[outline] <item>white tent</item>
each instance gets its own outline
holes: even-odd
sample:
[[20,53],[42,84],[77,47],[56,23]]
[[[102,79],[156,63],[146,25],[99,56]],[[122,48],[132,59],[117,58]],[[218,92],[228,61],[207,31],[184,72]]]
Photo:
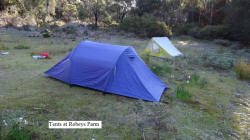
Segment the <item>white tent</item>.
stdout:
[[150,55],[165,57],[163,56],[173,56],[173,57],[182,55],[182,53],[175,47],[174,46],[170,41],[168,38],[169,37],[153,37],[150,41],[147,48],[147,52],[148,50]]

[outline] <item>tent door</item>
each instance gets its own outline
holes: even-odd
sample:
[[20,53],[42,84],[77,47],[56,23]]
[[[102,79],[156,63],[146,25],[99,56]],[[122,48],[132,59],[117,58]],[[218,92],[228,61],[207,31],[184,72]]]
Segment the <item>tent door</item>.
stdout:
[[149,47],[150,45],[150,51],[153,52],[159,53],[160,51],[160,49],[158,45],[153,42],[150,42]]

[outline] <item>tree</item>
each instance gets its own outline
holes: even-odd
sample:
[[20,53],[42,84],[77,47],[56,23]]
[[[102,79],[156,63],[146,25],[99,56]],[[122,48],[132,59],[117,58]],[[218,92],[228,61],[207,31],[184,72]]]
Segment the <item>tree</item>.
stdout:
[[138,15],[141,16],[145,14],[150,14],[150,13],[154,14],[154,13],[162,11],[160,9],[163,2],[163,0],[138,0],[136,1],[137,11]]
[[248,44],[250,44],[250,5],[250,1],[248,0],[232,0],[228,5],[226,9],[226,17],[225,21],[230,27],[230,33],[231,31],[230,39],[232,39],[242,41]]
[[105,0],[94,0],[90,2],[90,7],[91,13],[94,15],[95,23],[96,28],[98,25],[98,23],[100,16],[104,14],[104,12],[106,4]]
[[132,6],[131,1],[132,0],[116,0],[112,3],[112,7],[110,8],[114,9],[114,10],[116,14],[116,20],[121,23],[126,15],[131,9]]
[[77,8],[76,5],[70,3],[66,3],[63,8],[63,10],[62,14],[64,17],[66,21],[70,21],[72,18],[76,18],[78,14]]

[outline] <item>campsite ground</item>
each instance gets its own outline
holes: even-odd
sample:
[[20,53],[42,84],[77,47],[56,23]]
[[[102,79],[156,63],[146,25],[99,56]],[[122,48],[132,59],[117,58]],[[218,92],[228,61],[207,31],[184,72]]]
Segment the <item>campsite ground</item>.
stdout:
[[[236,77],[234,70],[228,61],[224,62],[224,58],[235,61],[242,59],[249,59],[249,50],[240,49],[236,50],[231,47],[220,46],[208,41],[197,40],[189,37],[174,37],[172,40],[175,46],[183,52],[184,57],[172,60],[168,60],[143,56],[143,52],[149,39],[143,39],[132,36],[132,37],[125,34],[97,31],[87,38],[90,40],[107,43],[134,46],[138,53],[158,77],[172,87],[163,93],[160,103],[155,103],[109,94],[103,94],[97,91],[76,86],[72,87],[64,83],[47,77],[43,73],[70,52],[82,38],[71,39],[55,37],[48,38],[36,37],[27,37],[33,33],[7,29],[9,30],[1,29],[0,36],[0,45],[6,50],[0,50],[1,52],[8,51],[10,55],[0,55],[0,128],[2,137],[6,136],[13,130],[12,126],[16,123],[24,128],[21,130],[35,139],[90,139],[94,136],[96,140],[101,139],[143,139],[143,135],[147,139],[229,139],[249,139],[249,122],[250,86],[248,82],[240,80]],[[97,130],[56,130],[48,129],[48,120],[101,120],[103,123],[103,129]],[[49,52],[51,55],[51,59],[41,60],[32,59],[32,55],[38,54],[41,52]],[[176,98],[177,89],[183,89],[188,92],[188,98]],[[15,47],[19,45],[23,45],[28,47]],[[218,64],[212,61],[219,61]]]

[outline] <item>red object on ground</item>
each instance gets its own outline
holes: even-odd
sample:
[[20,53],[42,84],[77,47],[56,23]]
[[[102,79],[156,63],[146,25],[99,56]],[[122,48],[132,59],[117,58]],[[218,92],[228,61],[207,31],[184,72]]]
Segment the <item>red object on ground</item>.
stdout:
[[49,58],[49,54],[47,53],[40,53],[40,56],[45,56],[45,58]]

